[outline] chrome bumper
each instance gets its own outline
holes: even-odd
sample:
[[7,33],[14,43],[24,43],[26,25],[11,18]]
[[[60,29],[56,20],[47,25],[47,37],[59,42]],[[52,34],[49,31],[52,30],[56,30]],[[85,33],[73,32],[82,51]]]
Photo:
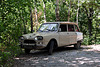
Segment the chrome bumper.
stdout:
[[27,44],[22,44],[18,46],[22,47],[20,48],[29,49],[42,49],[46,47],[46,45],[43,45],[41,44],[42,45],[38,44],[39,45],[35,44],[36,45],[33,44],[34,45],[30,44],[25,45]]

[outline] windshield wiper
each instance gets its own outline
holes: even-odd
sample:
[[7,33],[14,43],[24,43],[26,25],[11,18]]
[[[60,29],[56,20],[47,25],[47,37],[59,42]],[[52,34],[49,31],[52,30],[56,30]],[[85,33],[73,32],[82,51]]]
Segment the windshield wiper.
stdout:
[[39,32],[43,32],[52,31],[56,31],[54,30],[47,29],[45,30],[39,30]]
[[56,31],[54,30],[47,29],[45,30],[52,31]]
[[46,30],[51,31],[50,29],[46,29]]

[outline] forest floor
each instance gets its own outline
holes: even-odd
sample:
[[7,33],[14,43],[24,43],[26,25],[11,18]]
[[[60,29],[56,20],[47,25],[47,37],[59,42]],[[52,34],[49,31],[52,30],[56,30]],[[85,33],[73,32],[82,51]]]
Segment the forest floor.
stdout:
[[48,55],[47,51],[33,51],[35,50],[31,51],[31,52],[30,54],[26,54],[24,53],[19,56],[20,57],[13,58],[15,59],[15,63],[14,63],[13,67],[100,67],[100,45],[92,45],[90,46],[83,46],[80,48],[82,49],[76,50],[72,47],[61,47],[54,51],[53,55]]

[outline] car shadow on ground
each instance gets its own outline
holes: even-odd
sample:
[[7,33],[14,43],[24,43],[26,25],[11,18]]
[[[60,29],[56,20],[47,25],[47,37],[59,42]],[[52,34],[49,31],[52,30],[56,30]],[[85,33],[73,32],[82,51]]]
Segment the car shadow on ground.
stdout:
[[[40,66],[47,67],[59,67],[59,65],[63,67],[67,67],[65,66],[72,67],[88,67],[86,66],[91,67],[100,67],[100,52],[99,52],[92,50],[91,49],[91,48],[86,46],[82,46],[79,50],[74,49],[74,47],[72,46],[69,46],[65,47],[60,47],[54,51],[53,55],[48,55],[48,52],[44,50],[33,50],[29,53],[31,54],[27,54],[23,53],[18,57],[15,58],[15,63],[13,64],[16,64],[12,67],[39,67],[37,66],[42,67]],[[88,50],[89,49],[91,50]],[[51,63],[52,62],[54,63]],[[46,66],[43,66],[44,65]]]
[[[32,51],[28,54],[24,54],[26,53],[24,52],[20,55],[25,56],[49,56],[48,53],[48,51],[46,50],[30,50]],[[67,51],[69,51],[78,50],[76,49],[72,46],[66,46],[64,47],[59,47],[53,51],[53,54],[62,52]],[[80,47],[82,48],[78,49],[79,50],[90,49],[87,47]]]

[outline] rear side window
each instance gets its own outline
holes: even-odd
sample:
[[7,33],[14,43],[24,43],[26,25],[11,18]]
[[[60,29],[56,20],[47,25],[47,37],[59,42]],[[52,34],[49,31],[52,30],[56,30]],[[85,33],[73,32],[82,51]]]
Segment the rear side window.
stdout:
[[67,25],[66,24],[62,24],[60,25],[61,31],[62,32],[67,32]]
[[79,32],[79,30],[76,24],[75,27],[75,31],[78,32]]
[[75,30],[74,29],[74,25],[72,25],[68,24],[68,31],[70,32],[74,32]]

